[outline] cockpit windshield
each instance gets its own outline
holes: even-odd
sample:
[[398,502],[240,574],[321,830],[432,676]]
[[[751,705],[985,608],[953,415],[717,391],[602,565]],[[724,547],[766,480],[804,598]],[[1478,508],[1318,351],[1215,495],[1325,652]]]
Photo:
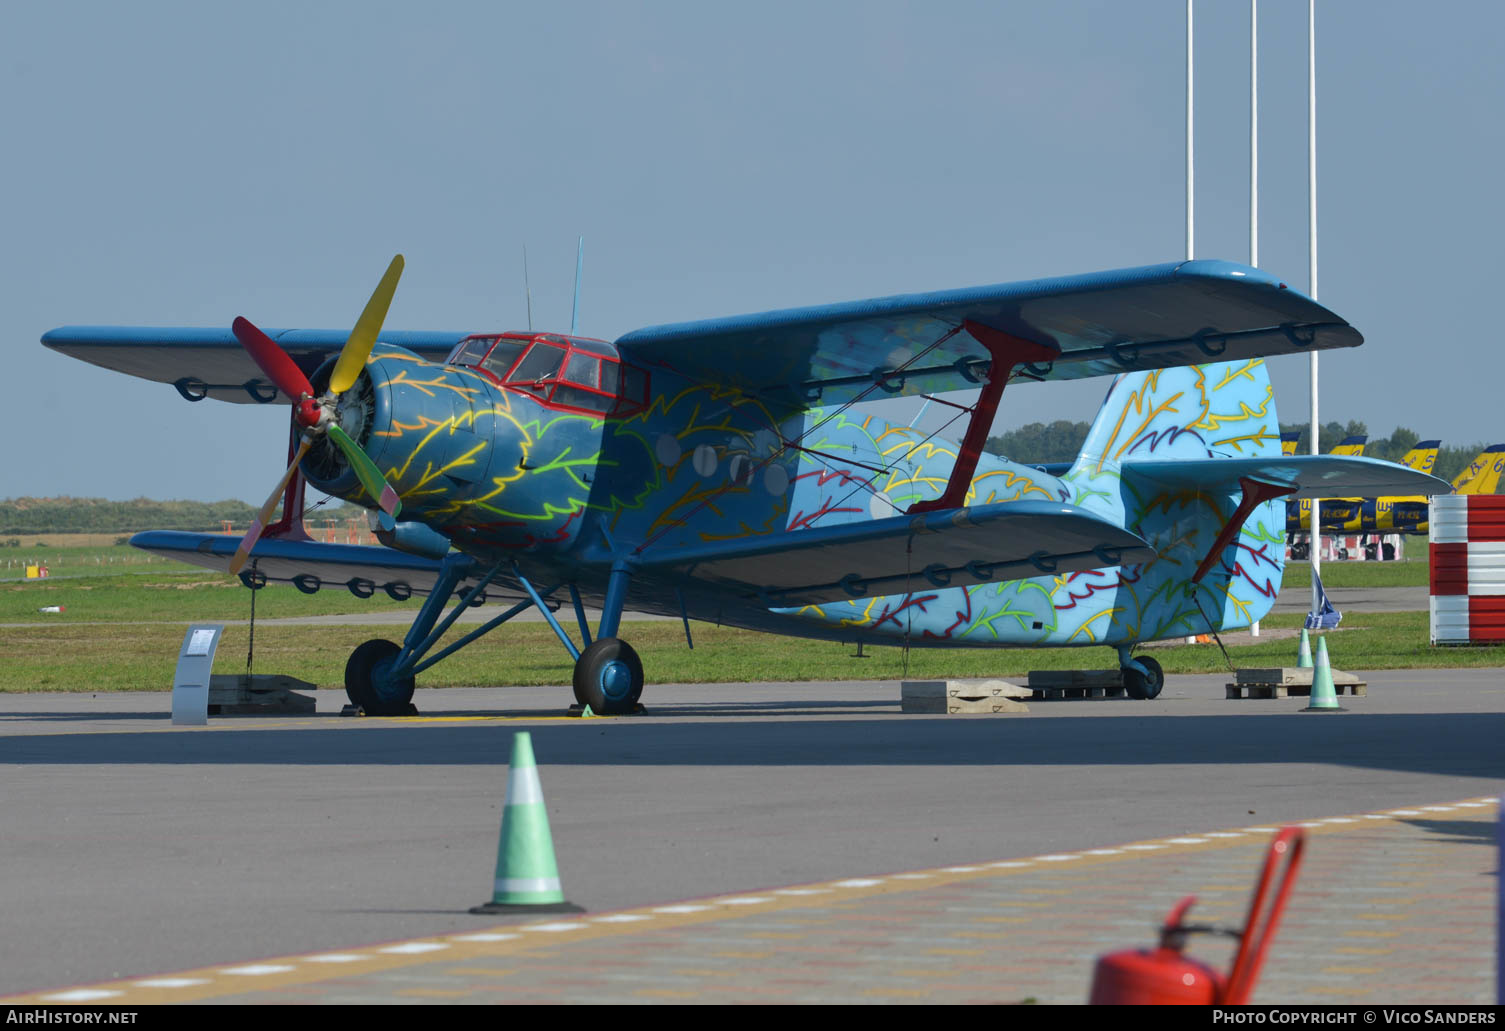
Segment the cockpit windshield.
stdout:
[[602,415],[624,416],[642,409],[647,403],[647,372],[622,363],[613,346],[604,341],[547,334],[532,335],[474,335],[460,342],[450,357],[450,363],[476,368],[507,389],[515,389],[544,404]]
[[547,342],[540,341],[533,344],[526,354],[505,380],[510,384],[520,384],[539,385],[556,378],[567,354],[566,349]]

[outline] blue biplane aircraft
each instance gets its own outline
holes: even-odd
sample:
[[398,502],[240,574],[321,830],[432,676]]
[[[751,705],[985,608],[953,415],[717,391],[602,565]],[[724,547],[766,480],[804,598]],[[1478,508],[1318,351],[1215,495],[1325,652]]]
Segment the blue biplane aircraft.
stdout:
[[[402,644],[374,639],[356,648],[345,669],[348,696],[372,715],[410,713],[415,675],[531,606],[542,612],[574,661],[574,696],[598,714],[633,711],[643,688],[642,662],[618,633],[624,606],[689,619],[822,639],[921,646],[1114,646],[1134,697],[1155,697],[1164,680],[1158,663],[1131,650],[1141,642],[1246,626],[1268,612],[1282,580],[1284,511],[1275,498],[1445,493],[1445,482],[1386,462],[1349,456],[1281,456],[1277,413],[1263,357],[1361,344],[1362,336],[1344,320],[1261,270],[1219,261],[1197,261],[652,327],[610,342],[559,333],[381,332],[402,263],[397,257],[353,330],[259,330],[242,317],[229,329],[62,327],[44,335],[44,345],[93,364],[172,384],[184,398],[293,405],[292,463],[245,541],[207,533],[145,532],[134,545],[239,576],[251,588],[282,580],[308,592],[339,585],[358,595],[427,596]],[[1029,466],[981,451],[1006,385],[1113,375],[1080,457],[1062,466]],[[373,509],[383,548],[314,543],[301,532],[302,482]],[[862,402],[977,388],[960,445],[878,419]],[[463,608],[489,598],[513,603],[499,616],[444,648],[435,647]],[[551,613],[567,596],[579,621],[579,647]],[[584,604],[602,610],[593,640]],[[285,515],[261,533],[280,497]]]

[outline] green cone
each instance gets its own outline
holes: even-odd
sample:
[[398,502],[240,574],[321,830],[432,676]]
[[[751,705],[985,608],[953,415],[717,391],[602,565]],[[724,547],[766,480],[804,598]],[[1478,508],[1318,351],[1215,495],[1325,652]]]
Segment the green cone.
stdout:
[[471,912],[495,912],[498,907],[546,907],[548,911],[580,911],[565,901],[559,878],[547,815],[529,732],[516,732],[514,739],[494,879],[494,893],[490,904],[475,908]]
[[1308,712],[1317,711],[1338,712],[1346,711],[1339,706],[1333,681],[1324,637],[1318,637],[1318,643],[1316,661],[1308,706],[1301,711]]
[[1313,662],[1309,639],[1308,630],[1303,626],[1301,632],[1297,663],[1297,668],[1313,668]]

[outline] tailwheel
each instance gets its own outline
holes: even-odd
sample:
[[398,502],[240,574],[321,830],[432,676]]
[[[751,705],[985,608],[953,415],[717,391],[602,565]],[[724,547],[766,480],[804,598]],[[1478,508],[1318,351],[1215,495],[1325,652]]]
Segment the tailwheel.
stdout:
[[575,665],[573,683],[576,700],[599,715],[623,715],[635,711],[644,681],[642,665],[637,653],[625,642],[616,638],[598,639],[583,651]]
[[410,703],[416,686],[412,675],[395,679],[388,675],[401,649],[396,643],[381,639],[372,639],[358,646],[348,660],[345,672],[346,691],[350,701],[371,716],[394,716],[415,715],[418,710]]
[[1164,674],[1161,665],[1151,657],[1140,655],[1135,660],[1149,672],[1144,674],[1130,665],[1122,668],[1125,689],[1130,698],[1141,700],[1155,699],[1160,693],[1164,685]]

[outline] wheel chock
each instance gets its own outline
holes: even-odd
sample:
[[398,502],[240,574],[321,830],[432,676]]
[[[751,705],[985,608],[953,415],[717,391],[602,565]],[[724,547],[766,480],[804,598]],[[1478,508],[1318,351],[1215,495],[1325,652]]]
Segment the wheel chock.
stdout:
[[[582,705],[577,702],[569,706],[565,716],[572,718],[617,718],[616,716],[599,714],[595,713],[589,705]],[[639,703],[634,706],[632,712],[619,715],[632,716],[644,715],[647,711],[643,704]]]

